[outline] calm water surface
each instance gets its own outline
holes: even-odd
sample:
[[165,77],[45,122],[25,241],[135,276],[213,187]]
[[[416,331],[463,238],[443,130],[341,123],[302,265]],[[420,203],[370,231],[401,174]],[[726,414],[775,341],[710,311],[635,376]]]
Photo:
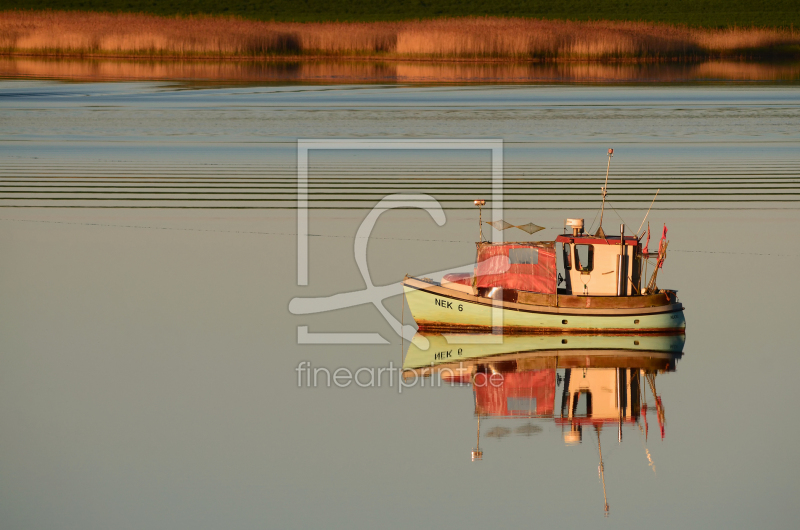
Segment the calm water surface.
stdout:
[[[4,528],[366,528],[536,526],[794,528],[800,466],[796,339],[799,239],[800,91],[794,86],[706,86],[554,87],[254,86],[204,87],[173,83],[73,83],[2,81],[0,89],[0,514]],[[296,139],[298,138],[501,138],[504,142],[506,220],[546,226],[535,238],[547,240],[561,232],[565,216],[595,220],[608,147],[615,147],[604,226],[638,227],[657,189],[662,190],[648,219],[657,234],[665,222],[672,242],[658,285],[678,289],[688,320],[685,346],[673,355],[643,343],[649,353],[610,358],[588,353],[602,341],[586,338],[581,354],[538,355],[532,346],[501,352],[503,359],[473,361],[476,372],[508,374],[509,390],[496,400],[463,378],[442,385],[437,375],[407,389],[385,379],[379,388],[298,385],[298,363],[317,368],[385,368],[427,359],[401,340],[371,304],[313,315],[291,315],[289,300],[362,290],[365,282],[354,260],[354,235],[371,207],[387,193],[428,193],[441,201],[447,220],[441,227],[420,209],[383,213],[371,234],[367,256],[371,281],[379,286],[471,263],[478,226],[471,199],[490,196],[490,159],[486,152],[319,151],[310,155],[309,286],[297,287]],[[595,420],[580,427],[562,420],[562,398],[576,379],[593,380]],[[298,325],[310,332],[378,333],[386,345],[298,345]],[[631,389],[626,406],[631,421],[599,421],[600,409],[617,410],[606,394],[621,367]],[[399,319],[402,299],[387,297],[385,307]],[[479,442],[483,460],[471,461]]]

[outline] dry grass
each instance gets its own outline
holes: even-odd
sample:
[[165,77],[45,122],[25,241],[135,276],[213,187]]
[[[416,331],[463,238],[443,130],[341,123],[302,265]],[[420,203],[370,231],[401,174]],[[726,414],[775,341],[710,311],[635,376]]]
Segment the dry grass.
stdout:
[[787,49],[800,50],[800,37],[786,30],[754,28],[700,29],[660,24],[627,22],[580,22],[501,18],[471,18],[400,22],[348,23],[294,23],[260,22],[224,17],[171,18],[137,14],[11,11],[0,13],[0,50],[13,54],[77,56],[215,57],[314,56],[449,59],[538,59],[547,60],[682,59],[708,57],[743,57],[763,56]]

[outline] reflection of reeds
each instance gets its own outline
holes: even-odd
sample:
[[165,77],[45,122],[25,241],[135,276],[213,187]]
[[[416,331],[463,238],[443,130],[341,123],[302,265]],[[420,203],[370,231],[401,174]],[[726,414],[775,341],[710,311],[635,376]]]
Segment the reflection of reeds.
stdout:
[[795,81],[800,80],[800,64],[793,67],[788,67],[784,65],[744,63],[729,61],[710,61],[696,65],[693,69],[694,79],[757,81],[767,80],[776,81]]
[[716,60],[686,64],[678,62],[634,63],[566,62],[558,63],[482,62],[460,62],[316,60],[281,61],[193,61],[126,59],[69,59],[0,57],[0,77],[23,77],[83,80],[190,80],[213,81],[277,81],[343,83],[363,82],[440,83],[625,82],[670,82],[715,80],[738,81],[800,81],[800,64],[779,65]]
[[306,55],[327,56],[360,56],[479,59],[655,59],[770,55],[778,50],[800,52],[800,37],[786,30],[758,28],[703,29],[638,22],[580,22],[503,18],[469,18],[398,22],[352,23],[293,23],[261,22],[225,17],[166,18],[149,15],[66,12],[9,11],[0,13],[0,49],[7,53],[45,55],[100,55],[166,57],[249,57]]

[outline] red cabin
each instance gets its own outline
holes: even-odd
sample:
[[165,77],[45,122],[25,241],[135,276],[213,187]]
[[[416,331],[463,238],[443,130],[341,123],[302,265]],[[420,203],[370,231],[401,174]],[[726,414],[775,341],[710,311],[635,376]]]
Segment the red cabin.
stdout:
[[490,243],[477,243],[477,257],[474,275],[466,274],[449,274],[444,277],[444,282],[455,283],[482,288],[497,288],[538,293],[553,294],[557,293],[557,274],[554,242]]

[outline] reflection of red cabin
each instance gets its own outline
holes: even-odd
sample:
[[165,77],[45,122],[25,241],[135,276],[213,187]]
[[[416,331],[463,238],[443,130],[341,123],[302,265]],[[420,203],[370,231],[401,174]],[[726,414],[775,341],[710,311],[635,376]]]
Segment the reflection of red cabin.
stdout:
[[556,388],[556,371],[552,369],[545,369],[521,372],[502,373],[502,381],[495,375],[494,383],[498,386],[492,385],[491,374],[483,373],[476,374],[473,386],[476,398],[476,414],[499,416],[547,416],[553,414]]

